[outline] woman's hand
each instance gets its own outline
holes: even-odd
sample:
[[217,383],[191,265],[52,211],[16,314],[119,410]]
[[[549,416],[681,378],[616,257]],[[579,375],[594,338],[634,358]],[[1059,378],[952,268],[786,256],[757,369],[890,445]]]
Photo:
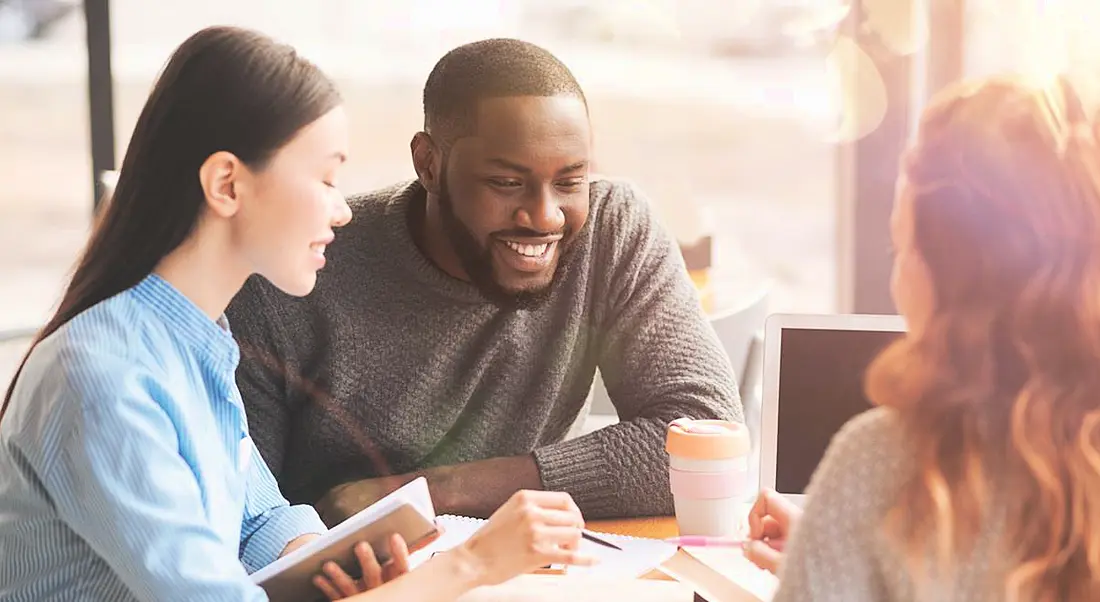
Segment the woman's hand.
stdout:
[[390,537],[389,545],[391,559],[384,565],[380,565],[370,545],[363,541],[354,548],[362,571],[362,579],[354,580],[334,562],[327,562],[322,569],[323,573],[314,577],[313,584],[331,600],[339,600],[367,590],[373,589],[408,572],[409,568],[408,561],[409,552],[406,543],[400,535],[395,534]]
[[467,557],[477,569],[480,584],[493,585],[551,564],[578,565],[593,565],[596,559],[578,552],[584,525],[583,517],[570,496],[561,492],[520,491],[515,494],[491,516],[488,522],[455,551]]
[[762,490],[749,513],[749,543],[745,546],[744,555],[757,566],[774,574],[777,572],[782,560],[784,548],[792,530],[801,516],[801,509],[772,490]]

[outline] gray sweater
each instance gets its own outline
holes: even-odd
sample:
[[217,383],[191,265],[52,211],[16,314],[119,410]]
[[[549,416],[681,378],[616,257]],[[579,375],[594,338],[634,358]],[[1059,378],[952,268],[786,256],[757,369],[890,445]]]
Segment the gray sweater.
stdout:
[[[677,417],[743,419],[733,372],[703,312],[674,241],[657,223],[647,203],[625,184],[597,180],[591,184],[591,212],[545,306],[508,311],[486,301],[474,286],[446,275],[421,254],[406,225],[409,207],[424,202],[424,190],[416,181],[350,199],[354,216],[326,252],[328,262],[313,293],[301,300],[284,295],[261,278],[250,279],[227,313],[243,352],[238,378],[254,440],[291,502],[314,503],[330,488],[349,480],[404,473],[430,467],[533,452],[545,488],[569,492],[588,517],[672,513],[664,441],[666,424]],[[563,440],[586,402],[598,366],[622,422],[577,439]]]
[[953,563],[954,573],[928,582],[914,580],[896,543],[887,536],[881,525],[907,482],[915,476],[915,450],[908,440],[896,412],[880,407],[854,418],[835,436],[808,488],[805,512],[792,537],[786,559],[780,571],[780,586],[772,602],[918,602],[1002,602],[1007,569],[999,545],[1004,523],[1004,491],[995,488],[973,551]]

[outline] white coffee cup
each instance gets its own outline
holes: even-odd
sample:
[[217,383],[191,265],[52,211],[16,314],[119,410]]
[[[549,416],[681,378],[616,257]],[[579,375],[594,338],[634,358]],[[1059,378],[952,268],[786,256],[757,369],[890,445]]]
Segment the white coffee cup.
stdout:
[[717,420],[695,420],[683,418],[669,424],[666,444],[670,465],[670,485],[673,495],[677,522],[681,536],[736,537],[742,535],[744,522],[744,501],[749,497],[749,459],[751,451],[750,439],[747,428],[741,423]]

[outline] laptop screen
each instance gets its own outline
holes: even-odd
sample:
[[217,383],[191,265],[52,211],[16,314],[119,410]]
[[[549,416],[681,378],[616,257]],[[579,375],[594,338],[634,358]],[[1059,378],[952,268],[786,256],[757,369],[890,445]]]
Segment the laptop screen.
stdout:
[[776,428],[776,491],[785,494],[803,494],[832,437],[848,420],[871,407],[863,392],[863,376],[870,362],[888,345],[904,333],[893,331],[839,330],[782,328],[779,364],[778,409]]

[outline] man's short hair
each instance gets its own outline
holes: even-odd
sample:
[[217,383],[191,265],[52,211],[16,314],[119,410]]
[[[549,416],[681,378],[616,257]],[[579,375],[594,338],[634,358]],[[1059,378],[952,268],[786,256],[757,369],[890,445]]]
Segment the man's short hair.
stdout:
[[476,127],[475,117],[479,102],[485,99],[518,96],[573,96],[587,104],[583,91],[569,69],[550,52],[536,45],[516,39],[494,38],[462,45],[450,51],[439,60],[429,75],[423,91],[424,129],[439,143],[448,146],[457,138],[471,134]]

